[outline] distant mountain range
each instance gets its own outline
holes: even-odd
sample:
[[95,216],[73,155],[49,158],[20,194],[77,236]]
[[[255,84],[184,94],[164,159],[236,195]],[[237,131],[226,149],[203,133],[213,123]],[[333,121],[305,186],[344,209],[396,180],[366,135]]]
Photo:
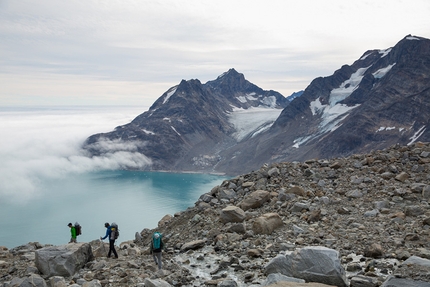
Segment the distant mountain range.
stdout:
[[369,50],[351,65],[344,65],[331,76],[315,78],[305,90],[286,98],[278,92],[263,90],[245,79],[243,75],[232,69],[212,81],[203,84],[198,80],[181,81],[179,85],[169,88],[147,111],[137,117],[130,123],[116,128],[112,132],[92,135],[85,141],[84,148],[91,157],[120,156],[125,153],[132,154],[131,163],[123,168],[188,172],[216,172],[236,175],[258,169],[266,163],[285,161],[301,161],[313,158],[325,158],[342,157],[388,147],[395,144],[407,145],[416,141],[430,141],[430,39],[408,35],[393,47],[383,50]]

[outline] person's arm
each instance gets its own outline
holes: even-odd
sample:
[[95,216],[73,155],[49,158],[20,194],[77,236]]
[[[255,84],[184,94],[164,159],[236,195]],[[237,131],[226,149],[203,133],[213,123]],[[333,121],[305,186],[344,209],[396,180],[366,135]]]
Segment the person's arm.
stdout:
[[103,240],[110,236],[110,232],[111,232],[110,228],[111,227],[107,228],[106,233],[106,235],[102,238],[101,239]]
[[76,238],[76,228],[75,227],[71,227],[71,234],[72,238]]

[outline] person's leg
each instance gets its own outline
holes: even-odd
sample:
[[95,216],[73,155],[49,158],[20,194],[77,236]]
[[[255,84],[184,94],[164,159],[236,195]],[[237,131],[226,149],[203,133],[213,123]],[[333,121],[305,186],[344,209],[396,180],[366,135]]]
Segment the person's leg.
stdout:
[[112,250],[115,256],[115,258],[118,258],[118,255],[115,248],[115,240],[112,240]]
[[161,270],[162,268],[162,252],[157,252],[159,253],[155,253],[157,258],[158,265],[158,269]]
[[113,240],[109,240],[109,248],[108,257],[107,255],[108,259],[110,257],[112,252],[114,249],[114,242]]
[[156,254],[158,254],[154,252],[152,253],[154,261],[156,264],[157,265],[158,265],[157,256]]

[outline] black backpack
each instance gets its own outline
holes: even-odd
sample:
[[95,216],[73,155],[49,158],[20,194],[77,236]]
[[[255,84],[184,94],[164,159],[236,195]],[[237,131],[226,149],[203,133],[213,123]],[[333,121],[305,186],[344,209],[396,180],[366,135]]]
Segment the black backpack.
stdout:
[[119,231],[118,226],[116,223],[112,223],[110,226],[111,230],[111,234],[110,239],[116,239],[114,240],[118,239],[119,235]]
[[82,228],[81,226],[77,221],[74,226],[76,231],[76,236],[78,236],[82,234]]

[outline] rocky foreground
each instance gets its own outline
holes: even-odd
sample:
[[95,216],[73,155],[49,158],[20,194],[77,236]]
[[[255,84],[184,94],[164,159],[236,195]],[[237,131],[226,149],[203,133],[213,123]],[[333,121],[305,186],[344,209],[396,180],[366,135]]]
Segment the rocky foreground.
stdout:
[[430,287],[430,143],[415,143],[408,146],[396,146],[368,154],[328,160],[309,160],[305,162],[277,163],[224,182],[199,198],[194,207],[173,215],[166,215],[159,223],[158,231],[162,232],[167,248],[163,255],[163,270],[159,271],[149,253],[149,243],[153,230],[143,229],[133,241],[121,243],[118,247],[119,259],[106,258],[107,245],[97,241],[59,246],[53,246],[31,243],[11,249],[0,247],[0,286],[183,286],[337,286],[346,287],[407,286]]

